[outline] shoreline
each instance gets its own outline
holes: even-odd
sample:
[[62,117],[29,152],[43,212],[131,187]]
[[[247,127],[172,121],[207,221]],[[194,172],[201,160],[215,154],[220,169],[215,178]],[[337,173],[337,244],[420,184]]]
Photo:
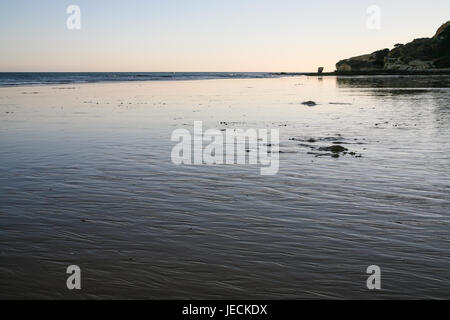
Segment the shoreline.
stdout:
[[367,77],[367,78],[380,76],[391,77],[396,77],[435,76],[450,76],[450,70],[441,70],[439,71],[421,71],[407,72],[403,71],[395,72],[390,71],[388,72],[381,71],[367,72],[327,72],[321,73],[313,72],[291,73],[267,73],[272,76],[264,77],[230,77],[226,78],[216,77],[180,78],[176,79],[149,79],[129,80],[125,79],[117,80],[80,81],[66,82],[42,83],[32,83],[0,84],[0,89],[11,88],[40,87],[49,87],[47,86],[62,87],[92,84],[134,83],[139,84],[153,82],[157,83],[164,82],[178,82],[189,81],[212,80],[259,80],[276,79],[296,77],[306,76],[307,77],[360,77]]
[[436,75],[443,76],[450,76],[450,70],[446,69],[444,70],[435,70],[413,71],[394,71],[390,70],[368,71],[355,71],[339,72],[339,71],[319,73],[315,72],[308,73],[304,73],[303,75],[312,76],[428,76],[432,76]]

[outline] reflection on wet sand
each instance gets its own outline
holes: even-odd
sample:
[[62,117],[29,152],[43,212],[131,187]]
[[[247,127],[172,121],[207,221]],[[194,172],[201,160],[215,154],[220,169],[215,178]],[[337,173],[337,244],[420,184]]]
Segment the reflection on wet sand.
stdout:
[[410,88],[408,89],[417,88],[450,88],[450,76],[440,75],[435,75],[433,76],[358,76],[338,76],[336,80],[338,88]]
[[[370,78],[290,77],[273,79],[250,79],[70,85],[71,90],[61,90],[52,86],[0,89],[0,298],[194,298],[198,299],[405,298],[450,298],[449,225],[450,147],[448,79]],[[205,127],[219,129],[280,128],[280,170],[277,176],[263,178],[253,166],[176,166],[170,161],[171,133],[178,128],[191,129],[195,120],[204,122]],[[78,264],[82,271],[82,291],[70,293],[65,287],[67,265]],[[383,291],[368,292],[366,268],[375,264],[381,267]],[[303,101],[315,101],[314,105],[302,105]],[[413,89],[415,94],[402,94]]]

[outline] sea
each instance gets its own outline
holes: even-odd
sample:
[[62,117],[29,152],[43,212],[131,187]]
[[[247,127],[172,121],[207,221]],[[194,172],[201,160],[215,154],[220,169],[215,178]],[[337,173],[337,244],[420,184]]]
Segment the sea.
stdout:
[[[112,82],[145,81],[165,81],[188,80],[223,79],[269,78],[284,76],[288,76],[288,73],[248,72],[0,72],[0,87],[8,86],[62,84],[85,83]],[[290,76],[298,73],[289,73]]]

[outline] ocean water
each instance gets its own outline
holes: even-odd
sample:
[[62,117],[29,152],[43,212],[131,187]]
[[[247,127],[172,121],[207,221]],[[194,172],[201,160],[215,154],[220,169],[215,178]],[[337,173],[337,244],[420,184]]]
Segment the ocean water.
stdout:
[[[235,79],[60,84],[0,87],[0,298],[49,298],[234,299],[375,299],[450,298],[450,77],[315,77],[297,76]],[[278,128],[280,132],[280,172],[274,176],[261,176],[258,167],[241,165],[177,166],[171,162],[171,133],[178,128],[192,129],[194,121],[201,120],[206,129]],[[81,266],[82,291],[69,291],[66,287],[68,265]],[[368,291],[366,270],[371,264],[381,267],[382,291]],[[317,153],[317,148],[338,143],[356,154],[335,158]],[[303,104],[308,99],[317,102],[313,108]]]
[[176,72],[107,72],[37,72],[33,73],[25,72],[0,72],[0,87],[11,86],[36,85],[61,84],[88,83],[136,81],[166,81],[189,80],[222,79],[268,78],[279,77],[286,74],[277,73],[249,72]]

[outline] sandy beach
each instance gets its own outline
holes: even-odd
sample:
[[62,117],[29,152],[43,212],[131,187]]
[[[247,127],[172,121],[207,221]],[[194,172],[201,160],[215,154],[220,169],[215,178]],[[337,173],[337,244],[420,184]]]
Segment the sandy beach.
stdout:
[[[0,88],[0,294],[2,298],[109,298],[194,299],[239,298],[266,299],[340,298],[416,298],[450,297],[450,263],[447,257],[449,241],[449,174],[450,134],[449,89],[438,86],[447,78],[429,80],[410,78],[408,87],[396,86],[395,78],[346,78],[287,77],[274,79],[249,79],[80,84]],[[206,128],[278,128],[280,132],[280,170],[276,176],[262,177],[255,166],[228,165],[206,166],[176,166],[171,161],[171,131],[180,128],[192,129],[194,121],[203,121]],[[365,288],[365,268],[374,263],[384,265],[384,290],[373,294]],[[64,270],[69,263],[83,265],[83,291],[67,293]],[[334,145],[344,146],[348,151],[336,158],[321,149]],[[315,101],[315,106],[302,105],[303,101]]]

